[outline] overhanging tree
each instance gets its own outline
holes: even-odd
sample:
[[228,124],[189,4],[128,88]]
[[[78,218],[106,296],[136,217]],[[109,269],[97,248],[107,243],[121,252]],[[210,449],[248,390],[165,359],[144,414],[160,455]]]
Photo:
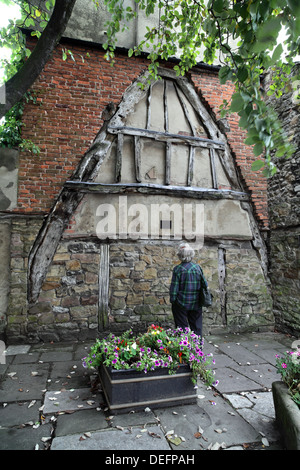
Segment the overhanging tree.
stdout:
[[[266,105],[260,79],[262,73],[273,68],[273,82],[268,93],[282,94],[286,86],[292,86],[288,77],[292,70],[294,57],[300,52],[300,5],[298,0],[135,0],[135,5],[148,16],[156,15],[157,21],[156,27],[147,29],[144,39],[129,51],[129,56],[138,55],[143,51],[148,50],[149,68],[153,79],[157,79],[157,72],[160,61],[176,56],[180,60],[174,67],[178,75],[184,74],[197,64],[200,49],[205,63],[212,64],[217,58],[221,65],[219,73],[220,83],[224,84],[228,80],[232,81],[236,88],[230,103],[224,102],[221,111],[224,116],[226,112],[237,112],[240,118],[239,123],[240,127],[247,130],[246,144],[253,145],[254,155],[259,158],[252,167],[257,170],[265,166],[264,174],[274,173],[275,168],[271,160],[271,154],[275,149],[277,156],[290,156],[294,149],[284,135],[275,113]],[[41,72],[51,53],[63,33],[76,0],[66,0],[37,2],[49,9],[54,5],[53,12],[48,23],[46,14],[38,7],[33,8],[31,2],[18,0],[23,6],[27,4],[27,16],[25,26],[33,29],[33,34],[40,36],[36,47],[23,66],[7,83],[7,105],[3,112],[7,111],[14,101],[9,97],[13,95],[18,101]],[[103,0],[112,18],[107,25],[107,41],[104,45],[107,57],[113,63],[118,31],[131,27],[130,23],[137,15],[137,8],[124,5],[124,0]],[[286,55],[282,60],[283,46],[278,40],[281,29],[286,28]],[[42,35],[36,28],[37,21],[43,30]],[[44,14],[43,22],[39,17]]]

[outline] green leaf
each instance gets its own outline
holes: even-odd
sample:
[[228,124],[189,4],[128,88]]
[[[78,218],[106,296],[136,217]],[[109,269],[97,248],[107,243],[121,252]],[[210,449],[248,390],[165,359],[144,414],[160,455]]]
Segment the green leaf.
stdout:
[[243,66],[239,68],[237,72],[237,76],[240,81],[241,82],[243,83],[248,77],[248,72],[247,67]]
[[253,152],[255,156],[258,156],[262,154],[264,150],[264,147],[262,143],[260,142],[259,142],[254,145]]
[[265,162],[261,160],[258,160],[254,161],[251,167],[252,172],[253,171],[257,171],[264,167],[265,166]]
[[270,66],[271,65],[277,64],[275,63],[278,62],[280,58],[282,53],[283,53],[283,49],[282,44],[278,44],[277,48],[276,46],[272,55],[271,62]]
[[266,50],[267,49],[271,49],[274,44],[276,44],[276,40],[278,36],[279,32],[281,28],[281,21],[279,17],[272,17],[265,22],[261,24],[257,31],[256,39],[257,39],[252,48],[253,51],[258,53]]
[[224,1],[222,0],[215,0],[213,3],[213,10],[218,13],[221,13],[223,11],[224,7]]
[[232,98],[230,109],[233,112],[238,112],[242,110],[244,106],[244,102],[240,94],[241,93],[235,93]]
[[228,79],[229,81],[232,76],[232,73],[230,67],[228,66],[224,66],[220,68],[219,73],[219,79],[221,84],[225,84]]

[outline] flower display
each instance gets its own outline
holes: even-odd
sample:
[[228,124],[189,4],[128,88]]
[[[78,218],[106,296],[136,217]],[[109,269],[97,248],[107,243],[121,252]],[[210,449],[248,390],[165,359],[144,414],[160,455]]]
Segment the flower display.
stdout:
[[300,351],[299,349],[296,351],[287,351],[283,357],[276,354],[276,365],[277,373],[280,373],[282,381],[286,384],[295,403],[300,407]]
[[190,366],[192,373],[191,380],[195,385],[199,375],[208,386],[217,385],[217,381],[214,380],[214,371],[210,368],[214,361],[211,354],[205,355],[202,350],[203,343],[199,337],[189,329],[163,329],[162,327],[152,324],[145,333],[135,336],[131,329],[121,335],[117,336],[111,333],[108,337],[101,340],[97,339],[95,344],[91,348],[89,355],[83,359],[83,366],[87,368],[97,368],[102,363],[106,366],[115,369],[133,369],[147,373],[156,369],[161,368],[167,369],[170,374],[175,373],[180,364],[186,364]]

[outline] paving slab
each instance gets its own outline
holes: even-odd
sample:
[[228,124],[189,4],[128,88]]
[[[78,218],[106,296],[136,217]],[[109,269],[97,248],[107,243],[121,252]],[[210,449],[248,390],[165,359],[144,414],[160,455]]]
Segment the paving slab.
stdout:
[[62,391],[59,390],[55,391],[49,391],[45,393],[43,413],[44,415],[62,412],[71,411],[77,411],[81,409],[88,409],[95,408],[99,407],[99,404],[102,399],[102,395],[92,393],[90,388],[81,388],[79,389],[73,389]]
[[87,431],[98,431],[104,429],[108,429],[110,426],[110,421],[105,417],[104,413],[94,408],[92,409],[84,409],[79,411],[75,411],[71,413],[63,414],[59,414],[57,417],[55,435],[57,437],[63,436],[74,433],[74,429],[78,433],[83,433]]
[[218,368],[216,371],[215,378],[219,381],[218,386],[218,390],[222,393],[235,392],[239,392],[253,390],[261,390],[262,386],[253,380],[244,375],[243,375],[236,370],[228,367],[223,368]]
[[246,423],[238,413],[236,413],[232,406],[212,391],[201,387],[199,390],[201,398],[196,405],[188,405],[180,407],[167,408],[162,410],[154,410],[159,418],[165,433],[172,431],[178,436],[182,436],[185,440],[177,447],[173,447],[177,450],[197,450],[206,449],[211,445],[218,443],[224,443],[226,447],[246,443],[260,441],[260,436],[252,426]]
[[49,370],[49,364],[13,364],[7,368],[5,380],[3,379],[0,391],[0,402],[4,402],[25,401],[35,399],[41,399],[44,390],[46,386]]
[[228,342],[229,343],[220,344],[219,347],[220,351],[221,351],[230,357],[234,359],[237,363],[241,365],[254,364],[258,364],[261,362],[261,358],[257,355],[246,348],[240,343]]
[[87,436],[83,433],[79,433],[66,436],[56,437],[52,440],[51,450],[107,450],[105,451],[114,450],[120,451],[133,450],[148,450],[159,451],[161,450],[170,451],[170,447],[163,434],[159,426],[152,426],[146,429],[134,428],[130,430],[116,430],[112,429],[105,431],[92,432]]
[[260,385],[260,388],[264,388],[271,389],[273,382],[278,379],[278,375],[275,368],[270,364],[257,364],[253,365],[240,366],[234,365],[231,368],[240,374]]
[[0,450],[34,450],[37,445],[40,450],[44,450],[47,445],[48,441],[50,444],[51,439],[52,425],[48,424],[43,425],[35,429],[31,426],[27,426],[24,428],[12,428],[0,429]]
[[[125,450],[162,450],[174,452],[193,450],[220,449],[241,450],[245,448],[283,450],[275,423],[273,405],[269,391],[273,379],[278,380],[274,365],[275,354],[285,351],[292,342],[291,338],[283,334],[264,334],[217,335],[208,337],[204,344],[204,354],[212,353],[215,361],[215,378],[220,381],[217,389],[208,389],[199,381],[197,404],[148,409],[143,411],[113,415],[107,407],[96,378],[98,372],[84,369],[81,360],[89,350],[91,342],[73,343],[40,344],[9,351],[17,353],[5,356],[6,364],[0,364],[0,435],[1,449],[33,449],[37,443],[40,449],[97,449],[114,451]],[[261,440],[265,438],[270,442],[268,448]],[[36,419],[40,425],[35,430],[33,425]],[[32,399],[37,401],[29,408]],[[174,432],[167,437],[169,430]]]
[[7,356],[12,355],[23,354],[27,354],[29,351],[31,347],[31,345],[11,345],[9,346],[8,346],[5,352],[6,357]]
[[0,428],[17,426],[19,425],[23,425],[30,422],[35,423],[39,421],[39,409],[41,406],[41,400],[34,400],[30,401],[15,403],[7,403],[2,405],[0,409]]

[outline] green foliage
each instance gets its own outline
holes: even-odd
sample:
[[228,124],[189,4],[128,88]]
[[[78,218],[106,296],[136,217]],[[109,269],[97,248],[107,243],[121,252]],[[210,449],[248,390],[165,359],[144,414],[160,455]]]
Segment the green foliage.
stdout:
[[27,100],[32,99],[28,93],[22,102],[17,103],[14,107],[12,107],[6,115],[4,120],[0,124],[0,147],[17,148],[29,151],[35,154],[39,154],[40,149],[30,140],[22,138],[22,128],[25,124],[22,122],[22,118],[24,107],[24,101],[29,101]]
[[[38,7],[25,0],[0,0],[0,2],[7,5],[16,4],[20,6],[20,19],[14,20],[10,19],[7,27],[3,27],[0,31],[0,47],[11,49],[11,56],[10,60],[0,58],[1,67],[4,71],[4,80],[6,81],[14,75],[20,68],[31,52],[26,46],[26,40],[21,28],[24,27],[32,29],[32,36],[40,37],[42,31],[48,23],[52,9],[56,0],[49,0],[43,3],[43,7],[41,7],[42,2],[40,2]],[[22,138],[21,132],[23,124],[22,119],[24,103],[30,99],[30,94],[26,94],[21,102],[18,103],[9,110],[0,126],[0,145],[3,147],[16,147],[38,154],[40,149],[31,141]]]

